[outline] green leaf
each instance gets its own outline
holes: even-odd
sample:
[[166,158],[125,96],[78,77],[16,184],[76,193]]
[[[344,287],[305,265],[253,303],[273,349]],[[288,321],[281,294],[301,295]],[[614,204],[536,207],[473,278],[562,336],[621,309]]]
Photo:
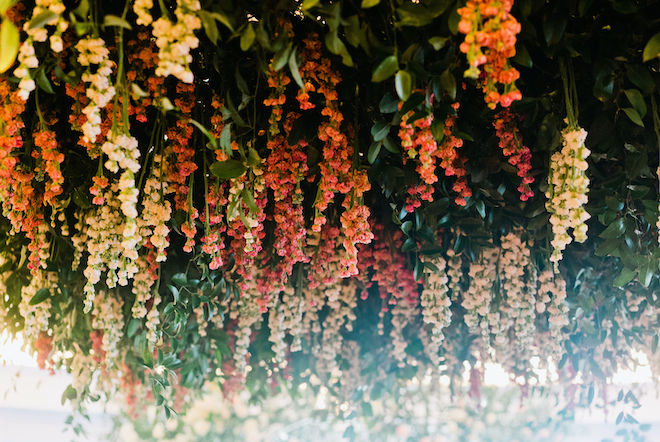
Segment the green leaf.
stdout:
[[450,38],[446,37],[434,36],[435,37],[431,37],[428,41],[436,51],[437,51],[441,49],[446,45]]
[[413,222],[409,220],[402,223],[402,224],[400,228],[406,235],[410,235],[410,233],[412,230],[413,226]]
[[337,31],[326,34],[325,41],[326,46],[331,53],[341,56],[343,64],[347,66],[352,67],[353,65],[353,61],[345,45],[339,37]]
[[651,60],[657,57],[660,57],[660,31],[650,38],[644,48],[643,53],[643,61],[646,62]]
[[255,213],[259,212],[259,208],[256,204],[253,193],[246,188],[244,188],[242,192],[242,194],[243,200],[248,207],[251,213]]
[[240,47],[242,51],[247,51],[251,47],[255,40],[256,35],[253,24],[249,22],[243,31],[240,38]]
[[74,387],[71,384],[66,387],[61,397],[61,403],[63,406],[67,399],[68,400],[73,400],[77,397],[77,393]]
[[410,95],[412,86],[412,80],[411,76],[407,71],[403,70],[399,70],[396,75],[395,80],[395,85],[396,91],[399,97],[403,100],[407,100]]
[[379,108],[380,112],[384,114],[397,112],[398,108],[399,99],[393,93],[389,92],[384,95],[380,101]]
[[219,32],[215,18],[207,11],[201,10],[197,12],[202,23],[205,33],[210,41],[214,44],[217,44],[219,37]]
[[302,5],[302,9],[304,10],[308,10],[316,6],[320,3],[320,0],[304,0]]
[[631,121],[639,126],[644,127],[644,124],[640,115],[637,110],[636,110],[632,108],[624,108],[622,109]]
[[606,239],[617,238],[621,236],[625,231],[625,227],[623,218],[618,218],[608,226],[600,235],[600,237]]
[[28,25],[28,29],[30,30],[42,28],[58,17],[59,15],[49,10],[45,10],[31,20]]
[[54,94],[55,93],[52,87],[51,83],[48,79],[45,74],[45,70],[43,69],[39,69],[36,75],[35,81],[39,88],[50,94]]
[[613,284],[618,287],[624,286],[628,283],[633,280],[636,274],[636,271],[627,268],[623,268],[621,272],[614,280]]
[[288,65],[292,76],[300,88],[304,90],[305,86],[302,79],[299,71],[299,67],[296,56],[296,50],[297,49],[293,48],[289,57]]
[[516,54],[513,58],[513,61],[522,66],[529,68],[533,68],[533,62],[529,53],[525,45],[520,42],[516,50]]
[[647,107],[643,96],[639,90],[635,89],[628,89],[623,91],[630,102],[641,118],[645,116],[647,111]]
[[414,239],[409,237],[406,240],[403,244],[401,250],[404,252],[406,252],[414,250],[417,248],[416,241],[415,243]]
[[210,170],[213,175],[221,179],[230,179],[237,178],[243,175],[247,169],[245,165],[241,161],[230,159],[225,161],[213,163],[210,167]]
[[562,15],[553,15],[545,19],[543,23],[543,31],[546,43],[550,46],[557,44],[561,39],[564,33],[567,23],[567,19]]
[[43,302],[50,297],[51,293],[49,289],[43,288],[39,290],[38,290],[34,296],[30,299],[29,304],[30,305],[35,305],[39,304]]
[[193,119],[190,119],[189,122],[193,124],[196,127],[208,138],[212,145],[214,149],[218,148],[216,140],[214,136],[200,123]]
[[628,78],[633,84],[639,88],[646,94],[651,93],[655,87],[653,79],[651,74],[646,66],[638,64],[634,65],[630,65],[626,67],[626,73]]
[[362,0],[361,7],[361,8],[366,9],[373,7],[379,4],[380,2],[380,0]]
[[484,219],[486,215],[485,209],[485,205],[483,201],[481,200],[477,200],[475,203],[475,207],[482,219]]
[[450,69],[446,69],[440,77],[440,83],[443,89],[449,96],[452,101],[456,98],[456,91],[457,87],[456,84],[456,80],[449,70]]
[[292,46],[290,43],[289,45],[284,47],[274,54],[272,63],[271,63],[273,70],[278,71],[284,67],[289,61],[289,57],[291,52]]
[[137,331],[141,324],[140,320],[136,318],[132,318],[129,322],[127,327],[127,331],[126,333],[129,338],[133,337]]
[[391,141],[389,137],[385,137],[383,140],[383,144],[386,149],[387,150],[392,153],[396,154],[400,154],[400,151],[398,147]]
[[0,0],[0,15],[5,14],[6,11],[16,3],[16,0]]
[[19,32],[15,25],[9,19],[4,19],[0,25],[0,73],[7,71],[14,63],[19,49],[19,43],[20,39]]
[[369,164],[373,164],[377,158],[379,153],[382,146],[382,142],[373,142],[370,146],[367,157]]
[[378,142],[384,139],[388,135],[390,130],[390,126],[386,123],[382,122],[377,122],[372,126],[371,133],[373,137],[374,141]]
[[651,266],[647,263],[639,266],[639,274],[638,278],[640,283],[645,287],[648,288],[651,282],[654,275],[653,268],[652,270]]
[[223,128],[220,137],[220,146],[225,152],[229,157],[232,151],[231,142],[231,123],[227,122]]
[[373,82],[381,82],[387,79],[393,75],[398,69],[398,63],[397,59],[395,55],[392,55],[385,58],[376,68],[373,72],[371,80]]
[[132,30],[132,25],[124,19],[115,15],[108,14],[104,17],[104,21],[103,25],[106,27],[120,27],[128,30]]
[[214,18],[224,25],[233,33],[234,32],[234,27],[230,19],[225,13],[216,11],[216,12],[211,13],[212,17]]

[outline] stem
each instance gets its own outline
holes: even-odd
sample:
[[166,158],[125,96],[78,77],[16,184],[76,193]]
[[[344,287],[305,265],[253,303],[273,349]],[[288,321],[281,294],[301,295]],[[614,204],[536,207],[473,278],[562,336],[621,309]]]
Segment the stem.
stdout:
[[[572,77],[572,67],[568,68],[565,59],[560,57],[560,71],[563,85],[568,124],[569,128],[574,129],[577,127],[577,112],[576,103],[574,103],[576,92],[573,92],[574,86],[574,80]],[[573,87],[570,86],[572,82]]]
[[42,130],[46,125],[46,124],[41,111],[39,101],[39,97],[38,88],[35,88],[35,101],[37,113],[40,122],[41,128]]
[[208,186],[207,173],[208,169],[207,162],[207,153],[205,148],[203,154],[203,170],[204,188],[205,210],[205,227],[207,236],[210,229],[209,220],[209,215],[208,192]]

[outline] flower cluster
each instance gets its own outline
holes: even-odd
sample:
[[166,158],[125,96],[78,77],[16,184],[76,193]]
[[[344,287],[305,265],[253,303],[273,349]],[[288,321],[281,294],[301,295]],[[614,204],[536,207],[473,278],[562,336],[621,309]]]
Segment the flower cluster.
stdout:
[[167,181],[163,180],[164,176],[164,172],[167,168],[166,160],[160,155],[155,155],[153,159],[151,171],[152,176],[146,180],[143,191],[144,197],[142,202],[143,206],[138,222],[139,228],[139,234],[142,238],[147,239],[152,246],[156,249],[156,254],[155,261],[162,262],[166,260],[166,250],[169,245],[169,240],[168,236],[170,231],[167,224],[170,220],[172,211],[170,202],[165,198],[171,191]]
[[[407,120],[415,114],[412,110],[401,117],[399,135],[401,142],[401,146],[405,149],[404,162],[407,157],[414,159],[418,158],[417,172],[424,183],[431,185],[437,182],[438,178],[435,174],[436,167],[435,162],[438,147],[431,131],[431,125],[433,121],[433,114],[430,114],[426,117],[416,119],[411,125]],[[404,102],[400,102],[399,107],[400,108]]]
[[490,324],[496,324],[492,320],[491,303],[493,295],[492,291],[497,278],[497,263],[499,252],[496,248],[490,247],[482,250],[481,255],[478,259],[470,263],[468,274],[469,278],[469,286],[463,295],[462,305],[466,311],[464,318],[466,324],[474,333],[480,333],[483,338],[484,342],[488,345],[490,341]]
[[[381,298],[391,304],[395,304],[407,297],[416,297],[418,284],[413,273],[406,265],[406,256],[399,251],[403,242],[401,231],[397,231],[389,238],[385,236],[385,227],[378,223],[372,226],[374,237],[373,245],[360,247],[358,266],[359,272],[358,276],[364,285],[365,291],[376,282]],[[384,302],[382,309],[387,310],[387,306]],[[389,244],[393,245],[393,251]]]
[[[82,228],[73,239],[77,247],[88,253],[87,266],[83,272],[87,281],[84,288],[86,312],[91,310],[95,294],[94,285],[100,281],[102,273],[106,271],[106,287],[112,289],[118,285],[125,286],[138,270],[135,260],[123,255],[126,248],[124,242],[125,222],[128,218],[122,216],[121,203],[118,197],[119,190],[116,182],[103,191],[104,204],[93,208],[84,217],[81,224]],[[131,254],[135,251],[131,249]]]
[[[185,83],[192,83],[194,78],[189,66],[193,59],[190,51],[199,45],[199,41],[194,32],[201,28],[201,20],[195,13],[201,9],[200,0],[177,0],[177,6],[174,13],[177,20],[174,24],[166,15],[153,22],[153,32],[159,51],[158,66],[156,70],[156,75],[164,77],[172,75]],[[146,5],[141,2],[138,15],[144,22],[149,12],[145,12]]]
[[133,4],[133,10],[137,17],[136,22],[139,25],[148,26],[153,22],[153,18],[150,11],[153,6],[153,0],[135,0]]
[[[24,330],[25,336],[32,337],[36,337],[42,332],[47,332],[49,328],[50,309],[52,305],[50,298],[56,294],[57,286],[57,276],[54,272],[49,272],[39,269],[33,273],[30,283],[21,289],[21,300],[18,308],[22,317],[24,318]],[[33,304],[31,302],[34,297],[43,290],[47,291],[49,296],[41,302]]]
[[[197,232],[195,221],[198,217],[198,210],[193,206],[189,183],[192,179],[191,175],[199,168],[194,161],[195,151],[190,142],[193,132],[193,127],[187,119],[178,119],[166,132],[168,143],[163,154],[169,168],[167,177],[162,177],[162,181],[167,181],[174,195],[175,210],[186,211],[187,219],[181,227],[186,237],[186,242],[183,250],[190,253],[195,243],[195,236]],[[177,97],[174,102],[184,116],[190,116],[195,100],[195,86],[178,82],[176,87]]]
[[552,349],[552,354],[557,357],[561,349],[561,343],[563,340],[562,328],[569,324],[568,315],[568,307],[565,302],[566,298],[566,281],[549,269],[539,273],[539,285],[536,306],[537,313],[540,314],[547,312],[548,318],[548,331],[550,338]]
[[[44,13],[52,13],[53,15],[43,26],[37,27],[31,27],[32,22],[30,19],[23,24],[23,29],[29,37],[20,45],[18,57],[19,65],[14,71],[14,75],[19,79],[19,91],[18,95],[23,101],[27,101],[31,92],[35,89],[35,83],[31,76],[29,69],[33,69],[39,67],[39,61],[35,54],[34,42],[45,42],[48,38],[50,42],[50,48],[56,53],[63,51],[63,45],[62,34],[68,27],[68,23],[64,17],[65,6],[61,0],[37,0],[32,13],[32,20]],[[54,32],[49,38],[48,34],[48,28],[45,26],[54,26]]]
[[391,353],[392,357],[397,363],[399,367],[404,367],[410,357],[406,351],[409,341],[404,334],[404,329],[410,324],[414,322],[419,310],[419,302],[418,298],[408,297],[396,303],[391,312],[392,316],[391,320],[392,328],[390,332],[391,346]]
[[[457,149],[463,146],[463,140],[459,138],[454,134],[457,117],[454,115],[448,115],[444,121],[443,140],[439,147],[438,155],[441,160],[440,166],[444,169],[446,176],[456,176],[456,180],[452,188],[458,195],[455,199],[455,203],[461,206],[467,205],[466,199],[473,194],[467,183],[467,179],[466,158],[458,154]],[[456,111],[459,107],[459,103],[454,103],[451,107]]]
[[[83,134],[83,141],[94,144],[101,133],[101,110],[111,101],[115,94],[115,90],[110,81],[110,77],[114,64],[109,58],[109,52],[103,39],[88,37],[75,44],[79,53],[78,58],[80,65],[89,68],[82,76],[82,81],[88,84],[86,94],[89,102],[82,111],[86,118],[81,127]],[[92,72],[91,67],[96,64],[96,70]]]
[[584,242],[587,238],[587,228],[586,221],[591,217],[584,207],[588,199],[587,195],[589,182],[586,172],[588,167],[586,159],[591,152],[584,144],[588,133],[582,128],[573,129],[567,128],[562,133],[563,138],[561,150],[554,153],[551,157],[550,171],[548,177],[548,184],[546,208],[551,215],[550,220],[553,232],[551,261],[555,263],[555,270],[562,257],[564,248],[573,241],[569,233],[569,229],[573,229],[573,236],[576,242]]
[[[492,110],[499,104],[503,107],[508,107],[514,101],[521,99],[521,93],[514,84],[520,75],[518,71],[510,65],[508,59],[515,55],[516,36],[521,30],[520,24],[510,12],[513,5],[513,0],[468,0],[465,6],[458,9],[461,19],[458,26],[459,31],[466,35],[465,40],[460,46],[460,50],[467,55],[469,69],[465,71],[465,77],[476,78],[481,76],[482,88],[485,95],[485,101]],[[483,65],[483,73],[478,69]],[[503,85],[503,90],[498,86]]]
[[270,151],[266,164],[264,175],[265,185],[273,191],[275,204],[273,218],[276,223],[275,234],[275,250],[282,260],[278,263],[279,271],[275,277],[281,281],[290,275],[294,264],[309,261],[304,252],[306,236],[305,222],[302,204],[303,197],[300,183],[308,173],[307,156],[305,149],[308,143],[302,139],[293,144],[289,144],[289,138],[294,124],[300,115],[295,112],[290,112],[283,123],[283,131],[279,129],[279,124],[282,119],[282,106],[285,102],[284,88],[290,81],[286,75],[270,70],[268,84],[272,88],[271,97],[263,102],[268,106],[272,106],[271,115],[269,119],[269,138],[267,145]]
[[[316,213],[314,219],[313,230],[317,233],[326,222],[324,212],[333,200],[336,193],[346,194],[350,192],[352,186],[351,171],[353,152],[353,147],[349,144],[347,135],[343,132],[341,127],[344,117],[339,108],[339,97],[335,87],[341,82],[341,77],[336,71],[332,70],[330,60],[321,56],[321,42],[315,34],[304,40],[305,46],[301,54],[304,61],[300,68],[300,73],[306,85],[304,93],[315,92],[325,98],[325,106],[320,113],[328,119],[318,126],[318,137],[323,143],[322,160],[319,166],[321,175],[315,205]],[[302,109],[309,109],[316,106],[299,95],[298,99]]]
[[518,188],[521,200],[525,201],[534,195],[529,185],[535,181],[531,174],[531,152],[529,148],[523,145],[522,135],[515,122],[515,118],[510,109],[506,109],[499,112],[495,117],[493,123],[499,142],[499,146],[511,165],[517,168],[517,175],[522,178],[522,183]]
[[122,234],[123,238],[122,244],[124,260],[137,261],[138,253],[138,248],[141,242],[137,221],[138,214],[137,209],[138,191],[135,181],[135,173],[139,172],[140,166],[138,159],[140,155],[137,140],[133,137],[125,134],[112,131],[108,133],[108,139],[101,147],[102,152],[109,157],[104,166],[112,173],[121,172],[118,182],[118,191],[117,198],[120,202],[121,211],[125,217]]
[[501,237],[501,253],[499,263],[499,267],[501,299],[498,310],[499,317],[495,328],[496,342],[500,345],[506,345],[506,331],[513,327],[519,349],[528,348],[534,336],[535,328],[535,317],[536,271],[531,262],[530,250],[527,242],[522,240],[520,232],[510,232]]
[[101,348],[105,356],[106,364],[111,364],[115,362],[119,363],[119,350],[118,346],[123,336],[124,318],[122,310],[123,304],[111,294],[113,292],[100,291],[95,298],[93,306],[91,326],[97,330],[102,331],[102,343]]
[[[457,301],[460,293],[461,293],[461,283],[463,278],[462,261],[461,255],[455,253],[453,246],[454,242],[453,241],[446,253],[447,255],[447,266],[448,286],[450,290],[452,300]],[[460,235],[457,231],[453,233]]]
[[353,172],[352,192],[346,196],[342,205],[345,209],[340,218],[342,227],[343,245],[346,252],[346,257],[341,260],[342,267],[339,274],[343,279],[358,274],[358,253],[357,244],[370,244],[374,237],[368,219],[370,215],[369,209],[363,202],[363,193],[369,190],[370,186],[366,172],[363,170]]
[[43,171],[48,178],[45,180],[44,203],[53,205],[55,198],[63,192],[62,186],[65,181],[60,169],[60,165],[64,160],[64,154],[59,151],[56,137],[54,131],[47,129],[43,129],[33,134],[35,150],[32,151],[32,156],[36,159],[40,159],[41,163],[38,170]]
[[[451,302],[448,285],[449,279],[446,272],[446,260],[441,256],[425,260],[425,274],[426,278],[420,299],[422,313],[424,322],[431,325],[431,341],[434,347],[438,349],[444,339],[443,328],[447,327],[451,322],[451,312],[450,310]],[[437,356],[437,350],[430,353]]]

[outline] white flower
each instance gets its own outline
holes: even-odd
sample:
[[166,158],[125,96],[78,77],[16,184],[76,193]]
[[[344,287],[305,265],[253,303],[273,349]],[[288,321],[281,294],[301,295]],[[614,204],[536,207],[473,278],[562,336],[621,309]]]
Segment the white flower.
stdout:
[[[191,0],[177,0],[177,6],[175,13],[177,20],[175,24],[164,16],[153,22],[153,34],[156,39],[156,44],[159,49],[159,60],[156,75],[165,77],[171,75],[186,83],[192,83],[194,78],[189,66],[192,61],[191,50],[198,47],[199,41],[193,32],[201,28],[201,20],[196,16],[196,12],[201,8],[199,1]],[[140,1],[139,12],[135,10],[138,17],[138,24],[147,24],[151,19],[147,9],[151,7],[151,0]]]
[[555,271],[562,256],[562,252],[572,240],[568,233],[569,229],[573,229],[573,236],[576,242],[584,242],[587,238],[587,227],[585,223],[590,217],[584,207],[588,200],[587,195],[589,183],[586,173],[588,166],[586,159],[590,153],[584,144],[588,133],[582,127],[575,130],[567,128],[562,132],[563,138],[563,145],[561,150],[553,154],[551,158],[551,168],[548,178],[549,186],[545,196],[549,199],[546,203],[546,208],[551,215],[550,219],[552,226],[554,238],[551,242],[553,249],[551,259],[555,264]]

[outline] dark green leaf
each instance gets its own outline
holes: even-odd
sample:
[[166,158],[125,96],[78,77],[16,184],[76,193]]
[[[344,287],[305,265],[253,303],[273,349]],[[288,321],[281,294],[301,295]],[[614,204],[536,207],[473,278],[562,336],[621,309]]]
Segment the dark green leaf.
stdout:
[[635,109],[631,108],[625,108],[621,109],[623,110],[631,121],[636,124],[644,128],[644,124],[640,115]]
[[49,10],[45,10],[29,21],[28,28],[30,30],[42,28],[46,25],[55,20],[59,15]]
[[643,53],[643,61],[646,62],[660,56],[660,31],[650,38],[644,48]]
[[628,283],[633,280],[636,274],[636,271],[627,268],[623,268],[621,272],[614,280],[613,284],[618,287],[624,286]]
[[51,293],[49,289],[43,288],[39,290],[38,290],[34,296],[30,299],[29,304],[30,305],[36,305],[41,303],[48,299],[51,295]]
[[244,29],[241,35],[240,44],[241,50],[245,51],[249,50],[252,45],[255,41],[256,35],[253,24],[249,22]]
[[367,157],[369,163],[372,164],[376,161],[382,145],[382,142],[373,142],[370,146]]
[[374,141],[381,141],[388,135],[390,130],[390,126],[386,123],[382,122],[377,122],[372,126],[371,133]]
[[109,27],[120,27],[128,30],[132,30],[132,27],[129,22],[122,18],[112,14],[104,16],[104,26]]
[[294,48],[291,52],[288,63],[291,74],[295,81],[301,89],[305,89],[305,86],[300,75],[299,68],[296,56],[296,49]]
[[644,99],[640,91],[636,89],[628,89],[623,91],[630,102],[641,118],[645,116],[647,111],[647,107]]
[[379,4],[380,2],[380,0],[362,0],[361,7],[364,9],[370,8],[375,6]]
[[247,169],[245,165],[241,161],[230,159],[228,160],[214,163],[210,166],[210,170],[213,175],[221,179],[228,179],[237,178],[244,174]]
[[392,55],[385,58],[376,68],[373,72],[371,80],[373,82],[380,82],[385,80],[392,76],[398,69],[398,64],[396,56]]

